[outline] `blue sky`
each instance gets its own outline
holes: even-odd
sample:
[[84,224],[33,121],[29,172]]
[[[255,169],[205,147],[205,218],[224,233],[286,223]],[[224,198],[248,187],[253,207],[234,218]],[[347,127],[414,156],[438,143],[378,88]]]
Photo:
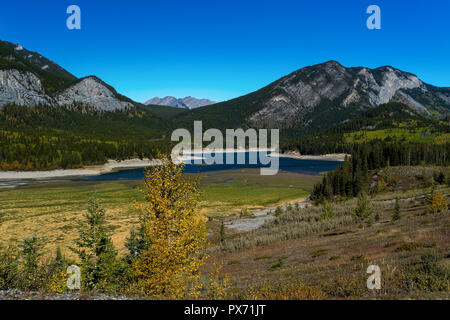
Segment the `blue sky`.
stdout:
[[[353,0],[339,1],[329,0],[301,1],[201,0],[116,0],[112,1],[94,0],[62,0],[48,1],[15,0],[2,2],[0,12],[0,39],[22,44],[27,49],[38,52],[51,59],[79,77],[96,75],[113,86],[121,93],[141,102],[155,96],[172,95],[182,97],[189,95],[221,101],[254,91],[299,68],[329,60],[337,60],[345,66],[361,66],[374,67],[389,65],[417,74],[423,81],[439,86],[450,86],[450,0],[409,1],[403,0]],[[80,6],[82,14],[82,30],[68,30],[66,26],[66,8],[73,3]],[[374,3],[381,8],[382,30],[368,30],[366,8]]]

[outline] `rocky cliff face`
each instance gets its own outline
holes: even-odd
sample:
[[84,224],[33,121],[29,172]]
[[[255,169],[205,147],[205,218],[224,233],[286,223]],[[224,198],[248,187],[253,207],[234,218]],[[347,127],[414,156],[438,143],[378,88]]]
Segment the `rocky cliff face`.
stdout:
[[110,111],[128,109],[133,107],[132,103],[120,100],[113,91],[96,78],[92,77],[85,78],[73,85],[54,97],[47,95],[41,83],[41,81],[33,72],[13,70],[0,70],[0,107],[9,104],[13,104],[33,107],[37,105],[66,106],[70,106],[76,104],[92,107],[98,110],[105,111]]
[[96,77],[90,76],[79,80],[60,66],[36,52],[28,51],[20,45],[0,40],[0,107],[9,104],[33,107],[37,105],[62,106],[70,106],[74,104],[87,106],[104,111],[123,110],[134,106],[131,100],[119,95],[114,89]]
[[[441,113],[450,110],[450,105],[447,99],[450,94],[450,89],[433,87],[424,83],[414,75],[388,66],[375,69],[361,68],[346,68],[333,60],[322,64],[301,69],[273,83],[259,103],[263,105],[261,109],[249,117],[248,121],[255,125],[288,125],[293,122],[308,125],[320,116],[332,116],[337,113],[349,115],[358,111],[373,107],[393,101],[402,102],[426,115],[431,115],[438,108]],[[417,99],[418,95],[424,99]],[[432,95],[432,99],[425,97]],[[415,95],[410,93],[415,91]]]
[[28,106],[35,106],[39,104],[48,105],[54,105],[55,103],[51,97],[47,96],[42,86],[41,81],[36,75],[30,72],[14,70],[0,70],[0,106],[8,104],[14,104]]
[[133,107],[132,103],[119,100],[114,93],[97,79],[92,77],[89,77],[82,80],[76,84],[70,87],[57,96],[56,99],[57,103],[61,106],[69,106],[75,103],[76,104],[90,106],[102,111],[110,111],[128,109]]
[[69,87],[54,97],[47,95],[42,85],[40,78],[31,72],[12,69],[10,70],[0,70],[0,107],[9,104],[13,104],[33,107],[37,105],[64,106],[69,106],[76,104],[92,107],[98,110],[105,111],[110,111],[128,109],[133,107],[132,103],[125,101],[121,101],[113,90],[94,77],[88,77]]

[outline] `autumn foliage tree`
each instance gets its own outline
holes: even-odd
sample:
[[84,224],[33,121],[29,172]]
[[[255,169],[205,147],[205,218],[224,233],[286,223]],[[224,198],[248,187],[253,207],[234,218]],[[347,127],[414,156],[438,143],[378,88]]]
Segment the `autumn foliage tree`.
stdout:
[[199,268],[203,265],[207,257],[205,250],[207,246],[206,231],[206,222],[198,213],[197,206],[200,193],[197,180],[192,181],[182,176],[183,166],[164,159],[162,164],[146,171],[143,194],[146,201],[135,204],[140,214],[140,222],[143,235],[147,240],[147,245],[132,262],[134,276],[136,277],[138,288],[147,295],[159,298],[170,298],[197,297],[201,289]]
[[448,205],[445,197],[443,193],[441,192],[436,192],[432,197],[431,201],[430,208],[435,214],[438,212],[443,212],[447,211],[448,207]]

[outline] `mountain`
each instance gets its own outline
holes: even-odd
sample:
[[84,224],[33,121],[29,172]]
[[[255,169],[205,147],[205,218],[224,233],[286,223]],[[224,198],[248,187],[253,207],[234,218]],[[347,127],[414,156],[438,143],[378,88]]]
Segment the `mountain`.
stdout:
[[205,106],[211,105],[217,102],[206,99],[198,99],[190,96],[183,98],[176,98],[172,96],[166,96],[168,97],[160,98],[156,97],[149,100],[144,104],[149,105],[154,105],[169,106],[179,108],[187,109],[189,110]]
[[241,97],[204,108],[196,109],[187,114],[178,115],[177,119],[187,125],[197,119],[202,119],[207,122],[205,127],[226,128],[245,127],[296,128],[299,133],[312,132],[319,132],[337,124],[348,121],[364,111],[389,102],[402,102],[425,117],[439,119],[450,115],[450,88],[440,88],[424,83],[415,75],[388,66],[372,69],[361,67],[353,67],[347,68],[335,61],[329,61],[324,63],[300,69],[280,79],[257,91]]
[[[219,103],[208,100],[189,97],[178,99],[174,97],[154,98],[146,102],[145,106],[117,93],[115,89],[93,75],[79,79],[55,63],[39,54],[28,50],[17,44],[0,41],[0,106],[11,105],[34,107],[39,105],[74,108],[78,110],[88,107],[98,111],[114,111],[140,108],[133,116],[138,118],[140,112],[166,121],[164,127],[191,127],[195,120],[202,120],[205,128],[217,128],[221,129],[242,127],[271,128],[281,128],[284,136],[298,136],[323,132],[332,127],[352,120],[363,112],[391,102],[400,102],[424,118],[439,120],[450,117],[450,88],[440,88],[425,83],[413,74],[388,66],[373,69],[362,67],[345,67],[334,60],[300,69],[278,80],[259,90],[235,99]],[[168,132],[161,132],[161,136],[165,136]],[[178,108],[168,108],[164,106],[170,106]]]
[[[14,52],[33,65],[47,72],[63,77],[75,79],[76,77],[60,66],[40,54],[39,53],[27,50],[20,45],[21,44],[16,44],[4,41],[0,41],[0,47],[5,47],[14,50]],[[9,56],[14,59],[13,55]]]
[[0,106],[11,104],[33,107],[41,105],[70,107],[76,105],[81,105],[101,111],[111,111],[129,109],[134,107],[137,103],[119,94],[110,86],[97,77],[93,76],[78,79],[67,71],[50,60],[37,53],[26,50],[20,45],[0,40]]

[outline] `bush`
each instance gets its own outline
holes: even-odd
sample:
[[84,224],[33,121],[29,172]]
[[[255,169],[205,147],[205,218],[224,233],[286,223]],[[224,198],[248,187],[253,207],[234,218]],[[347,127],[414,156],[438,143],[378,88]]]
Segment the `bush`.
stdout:
[[20,274],[19,269],[19,257],[15,248],[10,247],[5,250],[0,252],[0,290],[5,290],[17,287],[17,283]]
[[371,217],[373,209],[370,201],[366,193],[365,194],[364,192],[359,194],[357,202],[357,206],[354,211],[353,214],[357,221],[363,221],[367,220]]
[[420,261],[410,265],[406,273],[405,280],[414,286],[415,289],[420,290],[434,292],[442,291],[447,293],[450,289],[450,272],[448,267],[438,264],[442,258],[437,252],[430,252],[423,255]]
[[360,278],[359,279],[353,278],[348,278],[338,277],[327,282],[322,282],[320,287],[323,292],[332,297],[345,298],[352,297],[356,297],[360,298],[367,290],[366,285],[366,278]]
[[249,291],[249,295],[248,299],[255,300],[318,300],[327,298],[327,294],[320,289],[316,287],[309,286],[302,283],[302,282],[298,280],[296,281],[285,281],[276,283],[266,282],[258,286],[252,287]]
[[431,248],[436,247],[436,243],[432,243],[416,242],[408,242],[410,243],[406,243],[398,247],[394,250],[395,252],[410,251],[416,250],[422,248]]
[[335,215],[334,211],[331,205],[325,199],[322,209],[322,211],[319,217],[320,220],[325,220],[334,219]]
[[443,212],[447,211],[448,207],[448,204],[445,197],[442,192],[436,192],[432,197],[430,206],[430,210],[436,214],[438,212]]

